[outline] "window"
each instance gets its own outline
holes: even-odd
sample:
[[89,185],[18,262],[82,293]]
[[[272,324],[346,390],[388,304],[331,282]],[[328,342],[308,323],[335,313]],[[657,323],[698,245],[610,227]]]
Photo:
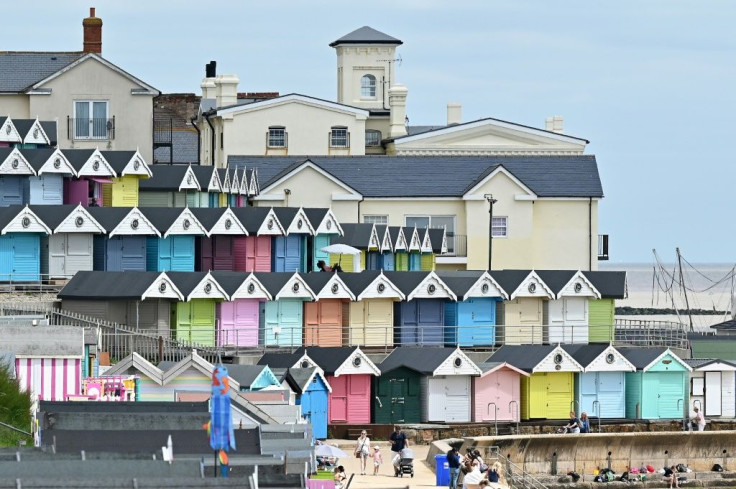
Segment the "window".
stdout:
[[376,98],[376,77],[369,74],[365,75],[361,78],[361,98]]
[[492,237],[507,237],[507,217],[492,217]]
[[455,253],[456,248],[455,243],[455,216],[406,216],[406,227],[412,227],[416,226],[418,229],[431,228],[444,229],[446,233],[448,252],[449,254]]
[[366,130],[365,135],[365,143],[366,147],[377,147],[381,145],[381,132],[376,130]]
[[346,127],[332,127],[330,135],[330,147],[341,148],[345,148],[349,147],[349,133]]
[[268,135],[267,146],[273,148],[283,148],[287,147],[287,134],[284,127],[280,126],[269,127]]
[[368,223],[382,225],[388,225],[388,215],[363,215],[363,223]]
[[113,128],[113,124],[112,120],[108,118],[108,101],[75,101],[74,106],[73,139],[110,139],[109,133]]

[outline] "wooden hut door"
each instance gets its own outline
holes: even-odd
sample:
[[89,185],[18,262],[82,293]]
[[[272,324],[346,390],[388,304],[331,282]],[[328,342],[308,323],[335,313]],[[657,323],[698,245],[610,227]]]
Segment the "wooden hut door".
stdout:
[[209,271],[214,269],[213,254],[213,243],[214,237],[201,237],[198,238],[200,245],[200,256],[199,271]]
[[715,371],[705,371],[705,416],[722,416],[722,394],[721,379],[722,373]]
[[402,378],[389,379],[390,390],[391,410],[391,423],[404,422],[405,420],[405,407],[406,397],[408,393],[408,388],[406,380]]
[[66,274],[66,268],[65,264],[66,260],[66,253],[68,232],[53,235],[48,238],[49,266],[49,273],[51,277],[64,277]]
[[231,236],[217,236],[214,241],[213,252],[213,270],[233,270],[234,265],[233,258],[233,240]]
[[332,388],[330,396],[329,411],[330,411],[329,418],[330,423],[346,423],[348,419],[348,381],[351,376],[345,375],[337,377],[329,377],[328,381]]
[[587,412],[590,416],[597,415],[597,413],[593,414],[593,405],[594,401],[598,400],[598,383],[599,373],[595,372],[590,372],[588,373],[582,373],[578,376],[580,384],[579,388],[580,390],[579,404],[578,408],[580,412]]
[[682,377],[679,372],[657,372],[649,375],[656,375],[659,387],[654,391],[658,393],[657,412],[658,419],[669,418],[677,419],[682,417],[682,402],[677,402],[684,397],[684,387]]

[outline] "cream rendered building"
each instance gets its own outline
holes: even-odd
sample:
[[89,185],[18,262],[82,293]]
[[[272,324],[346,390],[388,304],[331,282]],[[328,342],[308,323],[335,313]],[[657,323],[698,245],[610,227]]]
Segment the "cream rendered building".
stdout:
[[115,150],[138,149],[146,161],[152,161],[153,149],[153,97],[159,95],[159,91],[101,57],[102,22],[91,9],[90,17],[83,20],[84,38],[84,50],[80,52],[0,52],[0,114],[13,118],[57,121],[56,141],[60,148]]

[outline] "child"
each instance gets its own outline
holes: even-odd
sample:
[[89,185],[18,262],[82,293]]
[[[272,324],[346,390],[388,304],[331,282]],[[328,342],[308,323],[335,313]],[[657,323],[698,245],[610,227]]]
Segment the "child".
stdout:
[[373,476],[378,475],[379,468],[383,461],[379,446],[375,446],[374,449],[373,457],[374,467],[374,472]]

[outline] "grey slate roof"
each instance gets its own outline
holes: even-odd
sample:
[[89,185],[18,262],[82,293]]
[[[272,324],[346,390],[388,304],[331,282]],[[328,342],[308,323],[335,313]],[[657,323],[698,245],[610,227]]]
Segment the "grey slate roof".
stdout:
[[413,291],[427,276],[431,272],[423,271],[384,271],[384,275],[401,290],[401,292],[407,295]]
[[307,347],[298,349],[297,352],[302,354],[306,351],[307,356],[311,359],[324,371],[326,375],[334,375],[335,372],[353,353],[358,347]]
[[191,165],[192,170],[200,185],[202,191],[207,191],[210,181],[214,172],[214,167],[210,166]]
[[41,168],[48,160],[56,149],[50,148],[39,148],[37,149],[21,149],[20,152],[26,159],[37,173]]
[[287,282],[294,274],[293,272],[257,272],[253,274],[261,283],[271,295],[274,298]]
[[249,275],[248,273],[237,271],[221,271],[211,271],[210,274],[230,297],[242,284]]
[[619,299],[624,298],[628,295],[627,286],[626,271],[586,271],[582,272],[585,276],[601,294],[601,298],[608,298]]
[[204,278],[207,274],[207,272],[181,272],[169,271],[165,273],[172,281],[177,288],[186,298],[193,290]]
[[[168,165],[160,164],[150,166],[152,177],[140,180],[139,187],[140,191],[147,190],[157,190],[161,191],[168,190],[178,190],[183,181],[189,165]],[[204,185],[206,186],[208,182],[203,183],[201,181],[199,186]]]
[[736,330],[736,319],[733,319],[719,323],[710,326],[711,329],[720,330]]
[[462,271],[437,271],[436,273],[441,280],[454,292],[460,302],[464,299],[464,295],[479,279],[484,272],[483,270],[464,270]]
[[117,150],[119,151],[101,151],[102,156],[103,156],[114,170],[119,177],[127,165],[131,160],[135,154],[135,151]]
[[0,52],[0,92],[7,93],[18,93],[23,92],[38,82],[57,72],[85,55],[83,52]]
[[343,228],[343,236],[338,236],[331,240],[331,244],[345,244],[361,250],[367,249],[369,244],[373,225],[368,223],[341,223],[341,227]]
[[[277,379],[281,382],[286,381],[289,386],[296,392],[300,394],[304,392],[307,383],[317,369],[313,367],[307,368],[272,367],[270,364],[268,364]],[[273,355],[267,353],[264,357],[267,355]]]
[[725,364],[736,368],[736,363],[729,361],[718,359],[687,358],[689,359],[683,359],[684,362],[694,369],[697,369],[717,362]]
[[[434,126],[429,125],[425,126],[406,126],[408,136],[411,136],[428,132],[439,129],[443,129],[449,126],[444,125],[440,125]],[[394,139],[399,139],[398,137]]]
[[588,367],[588,365],[602,354],[607,349],[609,345],[603,344],[590,344],[586,345],[580,344],[573,344],[575,345],[568,344],[561,347],[569,354],[584,368]]
[[[356,297],[360,294],[379,276],[381,272],[377,270],[364,270],[359,273],[344,273],[340,274],[340,278],[346,286]],[[329,275],[328,273],[323,275]]]
[[0,229],[3,228],[13,220],[20,213],[24,206],[11,206],[9,207],[0,207]]
[[553,345],[504,345],[486,360],[486,362],[505,362],[527,372],[532,372],[535,367],[557,347]]
[[431,228],[428,230],[429,234],[433,253],[438,254],[442,253],[442,243],[445,236],[445,230],[443,229]]
[[559,293],[563,287],[569,283],[570,279],[575,275],[576,271],[566,270],[535,270],[540,279],[550,288],[555,295]]
[[12,122],[19,134],[20,134],[21,138],[25,138],[28,134],[35,123],[35,119],[13,119]]
[[385,373],[401,367],[407,367],[425,375],[430,375],[456,350],[452,348],[409,347],[408,347],[396,347],[378,366],[381,372]]
[[621,354],[639,370],[641,370],[650,364],[668,349],[663,347],[647,348],[622,347],[617,349]]
[[113,271],[78,271],[56,296],[61,299],[96,300],[116,300],[139,299],[160,274],[159,272],[141,272],[127,271],[123,272]]
[[[285,229],[287,229],[291,225],[297,214],[299,208],[289,207],[274,207],[273,209],[275,214]],[[308,226],[304,226],[303,230],[308,230]]]
[[209,232],[212,228],[222,216],[227,209],[224,207],[217,207],[213,208],[205,207],[189,207],[189,209],[192,213]]
[[293,352],[295,353],[267,353],[262,356],[257,363],[259,365],[268,365],[276,375],[276,369],[286,369],[292,367],[301,357],[303,353]]
[[253,383],[262,373],[266,367],[262,365],[250,365],[232,364],[227,366],[229,376],[238,382],[242,388],[249,388]]
[[78,173],[84,165],[89,159],[95,150],[89,149],[64,149],[62,151],[64,155]]
[[[329,209],[325,208],[303,208],[304,212],[309,220],[311,225],[315,231],[319,226],[323,220]],[[338,230],[334,230],[336,234]]]
[[[233,207],[231,210],[250,235],[255,236],[263,224],[272,208],[262,207],[252,207]],[[278,217],[274,218],[277,220],[283,225]]]
[[87,210],[94,218],[98,222],[102,225],[105,230],[109,233],[131,212],[132,208],[118,207],[88,207]]
[[531,272],[530,270],[502,270],[500,271],[492,271],[491,275],[507,294],[511,295]]
[[[159,232],[163,235],[181,215],[186,208],[154,207],[141,207],[139,209],[143,214]],[[194,229],[190,228],[190,232],[194,233]]]
[[388,44],[399,45],[404,44],[400,40],[367,26],[363,26],[343,36],[330,44],[330,47],[334,47],[341,44]]
[[505,363],[506,362],[483,362],[481,363],[476,363],[476,364],[483,373],[487,372]]
[[43,129],[50,141],[50,146],[56,146],[58,141],[57,128],[56,121],[39,121]]
[[[591,155],[547,156],[502,156],[364,156],[342,157],[309,157],[310,162],[366,197],[460,197],[494,170],[502,166],[540,197],[604,197],[595,157]],[[227,160],[230,166],[245,166],[258,170],[259,186],[263,189],[305,162],[307,157],[271,157],[230,155]]]
[[[154,149],[154,163],[197,164],[199,160],[198,147],[198,133],[193,129],[178,129],[174,128],[171,132],[171,155],[168,147],[158,147]],[[173,157],[173,161],[169,160]]]
[[28,208],[53,231],[57,227],[77,208],[77,205],[32,205]]
[[[388,226],[389,235],[392,242],[392,246],[395,248],[396,247],[398,238],[402,228],[401,226]],[[407,245],[408,247],[408,242]]]

